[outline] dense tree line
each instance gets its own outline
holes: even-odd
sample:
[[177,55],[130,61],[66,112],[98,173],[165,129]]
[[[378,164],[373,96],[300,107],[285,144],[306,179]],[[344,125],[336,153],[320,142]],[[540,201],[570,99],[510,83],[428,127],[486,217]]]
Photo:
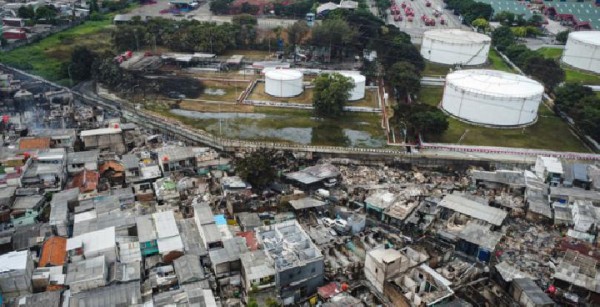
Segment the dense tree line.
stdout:
[[489,21],[493,15],[493,9],[491,5],[479,2],[472,0],[447,0],[447,8],[452,10],[456,13],[460,14],[463,18],[463,22],[468,25],[469,25],[475,20],[479,18],[483,18]]
[[[130,24],[120,25],[113,32],[113,42],[114,46],[117,51],[133,50],[138,50],[154,46],[164,46],[174,51],[183,52],[206,52],[219,54],[230,48],[235,48],[238,44],[243,45],[250,39],[248,35],[252,33],[249,28],[254,26],[245,19],[238,19],[242,23],[235,24],[229,23],[219,24],[208,22],[201,22],[194,20],[185,20],[177,21],[158,18],[142,22],[137,20]],[[244,40],[239,42],[236,39]]]
[[600,143],[600,99],[589,87],[576,83],[566,83],[555,90],[555,106],[558,111],[564,112],[573,119],[577,127],[581,129],[585,133]]
[[516,43],[516,38],[510,27],[506,26],[501,26],[492,33],[492,43],[510,59],[513,63],[521,68],[523,72],[543,83],[548,91],[552,91],[559,84],[565,80],[565,73],[562,69],[557,61],[553,59],[545,58],[540,52],[531,50],[524,45]]

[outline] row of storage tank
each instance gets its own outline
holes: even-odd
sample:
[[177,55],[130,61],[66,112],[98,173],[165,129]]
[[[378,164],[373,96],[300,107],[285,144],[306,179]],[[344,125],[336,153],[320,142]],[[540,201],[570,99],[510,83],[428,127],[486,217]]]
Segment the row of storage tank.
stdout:
[[[543,97],[544,87],[538,82],[524,76],[500,71],[481,69],[467,69],[453,72],[446,76],[444,92],[440,107],[448,113],[464,121],[482,125],[512,127],[522,126],[536,122],[538,109]],[[437,29],[425,32],[420,52],[426,60],[436,63],[450,65],[458,64],[472,66],[487,63],[491,40],[487,35],[455,29]],[[562,57],[562,62],[579,69],[600,73],[600,31],[571,32]],[[265,92],[276,97],[293,97],[301,94],[303,90],[303,75],[300,71],[288,69],[269,70],[265,75]],[[354,86],[350,93],[350,101],[362,100],[365,95],[365,77],[357,73],[341,72],[352,79]]]
[[[303,73],[297,70],[289,69],[276,69],[265,72],[265,92],[271,96],[285,98],[299,96],[303,91]],[[358,73],[344,72],[340,72],[340,74],[351,79],[354,86],[350,91],[350,96],[349,100],[352,101],[363,99],[365,95],[366,78]]]
[[[436,63],[451,65],[459,64],[469,66],[484,64],[487,60],[491,42],[490,37],[484,34],[456,29],[438,29],[425,32],[423,38],[420,54],[427,60]],[[562,62],[578,69],[589,71],[595,73],[600,73],[600,31],[579,31],[569,33],[568,39],[562,57]]]

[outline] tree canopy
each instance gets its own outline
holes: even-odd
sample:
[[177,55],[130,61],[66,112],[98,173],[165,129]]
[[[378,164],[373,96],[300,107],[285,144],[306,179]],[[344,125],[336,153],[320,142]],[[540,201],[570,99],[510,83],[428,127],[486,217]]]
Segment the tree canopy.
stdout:
[[339,116],[343,113],[343,109],[350,96],[349,92],[354,86],[354,85],[350,78],[344,76],[338,73],[329,74],[325,73],[317,77],[314,82],[315,86],[313,92],[313,105],[315,113],[320,116],[327,117],[335,117]]
[[400,101],[407,98],[408,96],[419,92],[420,88],[421,76],[419,70],[415,66],[408,62],[397,62],[386,71],[386,76],[389,83],[394,89],[396,94],[396,100]]
[[562,44],[566,44],[568,37],[568,36],[570,32],[569,30],[567,30],[557,33],[555,39]]
[[515,36],[513,32],[510,27],[506,26],[502,26],[495,29],[492,33],[492,44],[496,46],[500,51],[504,51],[507,47],[514,43],[515,39]]
[[263,188],[270,184],[276,177],[277,173],[273,161],[276,151],[264,149],[260,149],[245,156],[244,158],[235,160],[234,164],[236,172],[241,178],[251,184],[255,188]]
[[347,45],[353,41],[356,35],[356,31],[343,19],[335,18],[337,19],[327,19],[320,24],[313,27],[312,34],[312,42],[315,46],[326,47],[331,47],[331,51],[332,55],[337,55],[341,58],[344,50]]
[[449,126],[447,115],[437,108],[426,104],[414,103],[412,104],[397,104],[394,108],[394,116],[392,120],[395,124],[400,125],[403,129],[405,125],[409,133],[432,135],[438,135],[443,133]]
[[552,91],[556,86],[565,80],[565,73],[560,66],[556,60],[544,58],[543,56],[533,56],[526,61],[523,67],[523,71],[528,74],[532,76],[536,79],[542,82],[548,90]]
[[559,110],[565,113],[575,121],[575,125],[581,129],[587,135],[600,142],[600,100],[590,88],[579,83],[566,83],[559,87],[555,91],[555,107]]

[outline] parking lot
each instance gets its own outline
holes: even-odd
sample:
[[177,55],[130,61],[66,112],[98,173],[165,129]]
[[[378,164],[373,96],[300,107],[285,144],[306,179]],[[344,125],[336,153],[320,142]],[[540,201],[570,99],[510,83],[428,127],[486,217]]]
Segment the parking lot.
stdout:
[[[170,8],[170,4],[167,2],[158,2],[154,4],[143,5],[131,11],[131,15],[147,16],[167,18],[179,20],[184,19],[194,19],[200,21],[207,21],[219,23],[231,22],[232,16],[221,16],[213,15],[209,8],[209,2],[201,2],[199,8],[187,12],[176,15],[172,13],[162,13],[160,12]],[[259,27],[267,29],[273,29],[279,26],[284,27],[293,24],[297,20],[292,19],[260,18],[258,18],[258,23]]]
[[[458,16],[453,15],[452,11],[443,9],[444,5],[443,0],[429,0],[432,6],[428,7],[426,5],[427,0],[416,0],[412,1],[408,0],[395,0],[398,7],[400,7],[402,21],[394,21],[394,17],[389,9],[386,23],[396,25],[401,30],[411,35],[412,42],[416,44],[421,44],[423,33],[430,29],[449,28],[447,29],[457,28],[469,30],[469,27],[464,26],[458,18]],[[435,18],[435,26],[427,26],[421,18],[424,15],[430,18],[434,18],[433,14],[436,10],[442,14],[439,17]],[[414,10],[414,19],[410,22],[401,6],[402,2]],[[441,19],[445,20],[445,25],[440,24]]]

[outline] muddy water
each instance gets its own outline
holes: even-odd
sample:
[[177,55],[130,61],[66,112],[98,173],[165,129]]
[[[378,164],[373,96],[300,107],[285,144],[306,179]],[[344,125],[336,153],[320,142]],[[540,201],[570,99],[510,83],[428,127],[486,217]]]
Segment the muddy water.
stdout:
[[207,113],[177,109],[172,109],[172,113],[180,116],[184,116],[195,120],[195,126],[224,137],[251,140],[282,141],[310,145],[350,146],[378,148],[383,147],[385,143],[383,135],[374,136],[368,131],[373,131],[373,125],[378,124],[373,122],[345,121],[341,124],[330,123],[321,119],[306,117],[300,119],[296,116],[259,113]]

